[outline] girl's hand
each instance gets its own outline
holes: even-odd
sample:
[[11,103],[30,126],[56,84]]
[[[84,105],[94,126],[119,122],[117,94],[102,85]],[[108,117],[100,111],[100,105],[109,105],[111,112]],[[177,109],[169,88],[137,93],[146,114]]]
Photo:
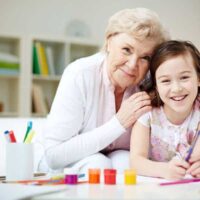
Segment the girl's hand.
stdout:
[[143,114],[151,110],[151,101],[149,95],[145,92],[139,92],[134,94],[124,101],[122,103],[119,110],[116,115],[116,116],[121,124],[124,128],[128,128],[133,125],[138,118]]
[[163,178],[170,179],[180,179],[184,178],[184,177],[186,174],[187,170],[190,166],[189,163],[188,163],[185,161],[177,158],[173,158],[172,160],[167,163],[167,168],[165,172],[165,177]]
[[[196,177],[200,178],[200,137],[199,137],[196,144],[194,148],[194,150],[192,154],[190,159],[189,160],[190,167],[187,171],[187,173],[195,177]],[[198,130],[200,130],[200,126],[198,126]]]
[[200,157],[198,156],[192,156],[190,160],[189,159],[190,166],[188,170],[187,169],[187,173],[194,177],[200,178]]

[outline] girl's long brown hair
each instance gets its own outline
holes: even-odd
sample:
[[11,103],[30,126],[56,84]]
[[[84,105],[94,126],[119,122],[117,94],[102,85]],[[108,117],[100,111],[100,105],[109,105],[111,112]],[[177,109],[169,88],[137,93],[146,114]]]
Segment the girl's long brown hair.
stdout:
[[[165,62],[165,61],[177,56],[184,55],[186,56],[188,54],[192,57],[194,66],[197,73],[198,78],[200,81],[200,53],[199,51],[191,42],[187,41],[174,40],[170,40],[170,41],[165,42],[158,46],[155,50],[150,63],[151,86],[148,90],[148,91],[152,99],[152,106],[158,107],[159,106],[163,105],[163,103],[159,97],[159,94],[157,93],[156,86],[156,79],[155,75],[157,70],[161,64]],[[200,93],[200,88],[198,88],[198,96]]]

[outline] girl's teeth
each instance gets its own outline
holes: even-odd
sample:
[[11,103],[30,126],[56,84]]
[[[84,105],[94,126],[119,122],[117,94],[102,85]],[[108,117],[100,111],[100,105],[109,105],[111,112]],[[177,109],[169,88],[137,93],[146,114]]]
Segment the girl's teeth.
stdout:
[[180,96],[182,97],[172,97],[173,100],[178,101],[182,100],[186,97],[184,96]]

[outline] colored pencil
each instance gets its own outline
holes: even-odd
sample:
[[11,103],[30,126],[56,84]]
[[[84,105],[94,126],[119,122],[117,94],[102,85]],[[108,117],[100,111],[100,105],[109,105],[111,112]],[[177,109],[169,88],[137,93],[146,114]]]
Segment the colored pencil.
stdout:
[[200,182],[200,178],[196,178],[192,179],[186,179],[175,181],[168,182],[160,183],[160,186],[167,186],[181,184],[185,184],[189,183]]

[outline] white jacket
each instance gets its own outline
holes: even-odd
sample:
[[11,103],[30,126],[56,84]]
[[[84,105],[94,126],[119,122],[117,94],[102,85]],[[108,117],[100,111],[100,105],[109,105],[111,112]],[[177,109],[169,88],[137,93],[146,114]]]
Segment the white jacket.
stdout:
[[[107,67],[105,63],[105,55],[100,53],[99,53],[92,56],[80,59],[72,63],[66,68],[64,72],[57,90],[47,122],[47,126],[45,130],[45,149],[46,159],[49,165],[52,169],[63,168],[85,157],[98,152],[106,148],[111,151],[115,149],[129,149],[130,141],[130,130],[125,130],[116,117],[114,89],[109,80],[107,74]],[[123,100],[125,99],[135,92],[136,88],[130,88],[125,92]]]

